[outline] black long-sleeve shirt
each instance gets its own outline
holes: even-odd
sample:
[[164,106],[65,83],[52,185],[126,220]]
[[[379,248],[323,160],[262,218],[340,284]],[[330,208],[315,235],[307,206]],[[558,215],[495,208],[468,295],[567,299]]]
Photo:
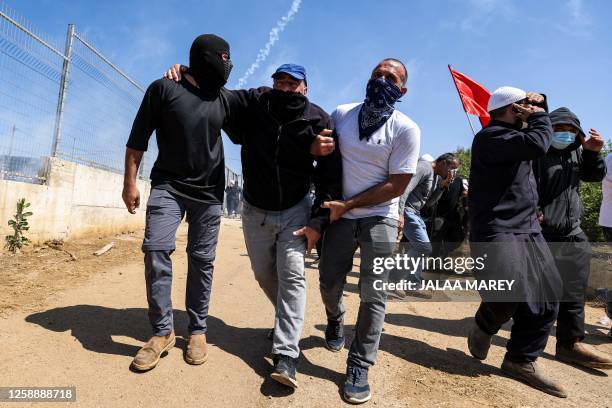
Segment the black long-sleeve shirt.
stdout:
[[225,178],[223,145],[220,132],[228,117],[228,107],[224,89],[215,94],[206,94],[183,78],[180,83],[165,79],[156,80],[148,87],[136,117],[126,147],[141,151],[146,151],[150,137],[155,130],[159,153],[150,175],[152,187],[165,189],[184,197],[205,203],[218,204],[223,202]]
[[528,119],[528,129],[519,129],[508,123],[493,121],[486,127],[477,133],[473,141],[470,177],[470,191],[468,199],[470,226],[473,241],[478,241],[488,235],[500,232],[527,233],[541,231],[536,212],[538,201],[537,185],[533,174],[531,161],[545,155],[549,148],[553,132],[548,113],[533,113]]

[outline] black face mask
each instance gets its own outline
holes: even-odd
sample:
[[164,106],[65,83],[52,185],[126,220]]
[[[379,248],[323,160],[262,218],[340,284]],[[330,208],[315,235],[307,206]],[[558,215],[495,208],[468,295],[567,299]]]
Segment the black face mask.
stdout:
[[281,90],[273,89],[269,93],[269,109],[271,113],[276,119],[282,123],[285,123],[296,119],[304,113],[307,101],[307,97],[297,92],[286,92]]
[[197,37],[192,44],[190,51],[189,73],[194,77],[201,89],[216,91],[225,85],[229,76],[233,65],[230,59],[224,60],[222,56],[223,53],[230,55],[230,48],[228,43],[223,39],[215,35],[209,34],[205,34]]

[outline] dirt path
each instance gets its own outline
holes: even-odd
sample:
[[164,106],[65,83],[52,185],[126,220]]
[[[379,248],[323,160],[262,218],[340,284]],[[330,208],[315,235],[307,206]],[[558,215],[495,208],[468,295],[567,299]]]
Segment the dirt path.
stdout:
[[[183,361],[184,339],[177,339],[176,347],[150,373],[138,374],[128,370],[132,357],[149,335],[141,254],[138,250],[138,236],[120,239],[107,258],[82,257],[75,262],[65,262],[55,269],[33,270],[33,274],[50,274],[50,278],[29,286],[20,283],[19,277],[8,277],[0,287],[4,294],[4,313],[0,320],[0,340],[4,347],[0,364],[0,386],[76,386],[78,407],[101,407],[344,406],[338,393],[345,367],[346,352],[332,353],[323,348],[322,332],[325,316],[319,298],[317,269],[307,269],[309,296],[302,343],[303,357],[299,367],[300,389],[291,394],[268,379],[270,360],[265,357],[271,346],[265,335],[273,321],[273,309],[252,277],[239,223],[233,220],[224,220],[217,258],[209,321],[210,358],[203,366],[190,366]],[[481,363],[468,356],[465,338],[466,328],[477,306],[473,303],[390,303],[377,364],[370,371],[373,396],[370,406],[485,406],[508,407],[570,406],[609,407],[612,403],[610,372],[586,371],[554,361],[554,337],[550,342],[540,364],[569,389],[570,397],[564,400],[551,397],[502,376],[498,368],[503,356],[507,327],[496,337],[488,361]],[[185,261],[183,230],[178,251],[173,256],[175,275],[173,290],[177,336],[186,336],[186,315],[184,311]],[[612,353],[612,344],[606,342],[603,328],[596,323],[604,311],[588,307],[587,314],[589,341]],[[351,274],[347,287],[347,324],[354,324],[359,299],[356,293],[357,274]],[[91,248],[105,244],[105,240],[90,243]],[[9,298],[21,300],[19,305],[9,302]]]

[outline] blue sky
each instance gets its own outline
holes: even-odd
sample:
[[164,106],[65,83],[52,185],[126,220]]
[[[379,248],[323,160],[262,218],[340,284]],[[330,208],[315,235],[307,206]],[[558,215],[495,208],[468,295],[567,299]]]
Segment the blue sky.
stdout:
[[[272,48],[268,57],[246,83],[246,87],[271,84],[270,75],[276,66],[286,62],[302,63],[309,73],[309,98],[330,112],[337,104],[362,101],[369,73],[382,57],[395,57],[405,62],[409,70],[408,93],[396,107],[418,123],[422,131],[422,153],[438,154],[471,144],[472,136],[447,68],[450,64],[492,90],[499,86],[510,85],[546,93],[551,107],[567,106],[579,116],[585,128],[596,127],[606,139],[612,138],[612,122],[610,113],[612,52],[612,4],[605,0],[582,1],[578,0],[536,1],[483,0],[414,1],[366,0],[336,1],[302,0],[299,10]],[[251,64],[268,39],[269,31],[290,8],[293,0],[248,0],[180,1],[133,0],[129,1],[5,0],[8,5],[63,45],[67,23],[72,23],[100,50],[144,86],[158,78],[171,63],[188,63],[188,50],[193,38],[202,33],[216,33],[230,41],[234,68],[228,86],[232,88]],[[239,170],[239,149],[226,142],[227,165]],[[473,118],[474,127],[479,128],[477,119]]]

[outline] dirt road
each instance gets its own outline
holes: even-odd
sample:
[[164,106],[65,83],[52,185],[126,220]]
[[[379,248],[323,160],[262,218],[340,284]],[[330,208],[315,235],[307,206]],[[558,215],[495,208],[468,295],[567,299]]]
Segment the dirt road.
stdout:
[[[65,247],[76,253],[77,261],[60,260],[50,268],[46,263],[4,257],[3,265],[29,262],[30,276],[17,276],[9,267],[1,271],[7,276],[0,285],[0,340],[4,348],[0,365],[0,386],[76,386],[78,407],[140,407],[347,406],[341,401],[339,390],[343,377],[347,352],[331,353],[323,347],[324,312],[319,299],[317,269],[308,268],[308,304],[301,345],[303,353],[299,368],[299,389],[292,393],[267,378],[272,364],[266,356],[271,345],[265,336],[273,321],[273,309],[252,277],[239,223],[234,220],[224,220],[218,251],[210,311],[208,340],[211,345],[209,360],[203,366],[190,366],[183,361],[184,339],[178,337],[176,345],[153,371],[139,374],[129,370],[132,357],[149,336],[142,262],[138,235],[117,237],[115,248],[100,258],[91,257],[89,249],[107,243],[103,240]],[[373,397],[369,405],[425,407],[432,406],[466,407],[474,406],[517,407],[571,406],[612,407],[612,373],[571,367],[553,360],[555,340],[552,336],[540,365],[568,388],[570,398],[563,400],[551,397],[505,377],[499,371],[508,332],[506,327],[495,337],[489,358],[482,364],[467,354],[465,334],[476,307],[476,303],[390,302],[377,365],[369,371]],[[173,257],[175,271],[173,295],[177,336],[185,336],[187,322],[184,304],[186,260],[184,250],[184,231],[180,232],[179,248]],[[588,341],[612,354],[612,347],[597,322],[604,310],[589,307],[587,311]],[[346,297],[348,333],[352,332],[359,300],[356,292],[358,275],[354,272],[349,278]]]

